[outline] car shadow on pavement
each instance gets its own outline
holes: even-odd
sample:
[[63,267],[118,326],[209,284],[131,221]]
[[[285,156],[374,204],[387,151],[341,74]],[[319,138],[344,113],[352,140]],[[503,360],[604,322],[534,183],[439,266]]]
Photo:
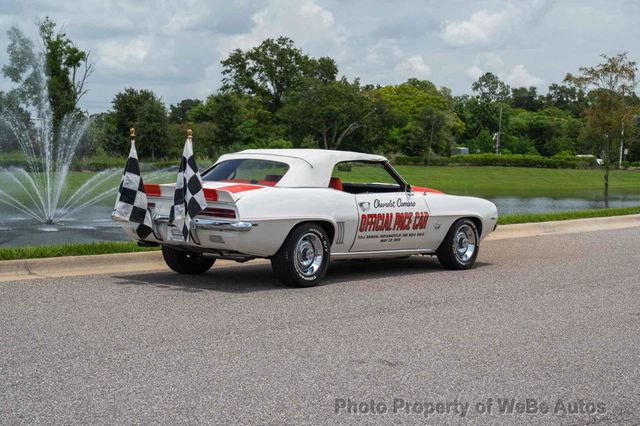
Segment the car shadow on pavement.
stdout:
[[[439,273],[449,274],[457,271],[448,271],[442,268],[435,257],[425,256],[414,256],[404,259],[349,260],[345,261],[335,261],[331,263],[330,268],[324,280],[320,285],[325,285],[374,279],[390,278],[400,276],[405,277],[412,274]],[[481,268],[490,264],[477,262],[474,268]]]
[[[151,285],[169,290],[191,292],[214,291],[233,293],[248,293],[260,291],[285,290],[292,288],[283,285],[275,276],[272,271],[269,263],[261,263],[218,268],[214,267],[207,273],[200,275],[180,275],[170,271],[162,272],[117,275],[119,285]],[[444,271],[435,258],[415,256],[407,259],[371,260],[348,260],[331,262],[328,273],[319,286],[333,285],[373,279],[381,279],[414,274],[435,273],[457,273],[453,271]],[[474,268],[481,268],[490,264],[477,262]]]

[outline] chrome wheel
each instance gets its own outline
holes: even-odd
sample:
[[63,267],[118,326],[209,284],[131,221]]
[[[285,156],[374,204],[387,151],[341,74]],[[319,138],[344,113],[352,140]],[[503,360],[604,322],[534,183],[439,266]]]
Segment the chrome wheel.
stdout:
[[476,250],[477,243],[476,238],[476,234],[472,228],[468,224],[464,224],[458,228],[454,240],[454,251],[456,256],[461,263],[467,263],[472,259]]
[[296,226],[290,233],[280,249],[271,259],[272,269],[283,284],[295,287],[311,287],[317,285],[322,279],[327,271],[330,258],[330,240],[324,228],[314,223],[303,223]]
[[300,274],[306,277],[314,276],[323,263],[323,244],[319,237],[314,233],[308,232],[303,235],[298,241],[295,251],[295,268]]

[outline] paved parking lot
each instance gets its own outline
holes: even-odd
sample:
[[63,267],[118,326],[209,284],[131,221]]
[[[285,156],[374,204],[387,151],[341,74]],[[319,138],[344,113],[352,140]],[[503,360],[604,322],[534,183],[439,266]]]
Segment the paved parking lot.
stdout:
[[38,423],[43,424],[217,423],[232,424],[423,423],[425,419],[440,423],[631,424],[640,422],[640,227],[620,230],[491,241],[483,245],[476,270],[460,272],[443,271],[431,257],[381,262],[334,262],[323,286],[305,290],[280,287],[266,264],[220,268],[198,277],[179,276],[167,271],[139,274],[113,274],[0,283],[0,424]]

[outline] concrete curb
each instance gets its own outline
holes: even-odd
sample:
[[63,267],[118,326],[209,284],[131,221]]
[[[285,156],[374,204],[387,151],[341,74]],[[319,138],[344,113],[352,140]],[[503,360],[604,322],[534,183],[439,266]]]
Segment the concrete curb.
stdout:
[[544,235],[578,233],[627,228],[640,226],[640,214],[630,215],[580,219],[569,220],[519,224],[498,226],[498,229],[487,237],[485,241],[493,241],[505,239],[529,237]]
[[160,252],[143,252],[139,253],[126,253],[48,258],[0,261],[0,281],[6,281],[20,277],[20,279],[46,277],[66,276],[109,273],[116,270],[124,272],[132,272],[159,269],[166,267]]
[[[25,279],[99,274],[140,272],[162,270],[168,270],[159,251],[151,252],[96,255],[4,261],[0,261],[0,282]],[[627,228],[640,226],[640,214],[621,216],[521,224],[499,226],[485,241],[494,241],[506,239],[530,237],[545,235],[577,233]],[[219,261],[215,267],[238,265],[235,261]],[[260,260],[251,262],[256,264]],[[262,263],[268,262],[262,259]]]

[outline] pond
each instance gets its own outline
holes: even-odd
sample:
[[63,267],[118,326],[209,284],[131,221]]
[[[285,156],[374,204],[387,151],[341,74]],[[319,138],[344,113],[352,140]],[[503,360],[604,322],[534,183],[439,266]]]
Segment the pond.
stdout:
[[[47,225],[36,222],[3,205],[0,205],[0,215],[3,219],[0,225],[0,247],[13,247],[80,242],[127,240],[119,225],[111,220],[110,216],[113,206],[113,200],[108,200],[84,210],[75,217],[70,218],[61,224]],[[496,203],[500,214],[510,214],[576,210],[602,208],[603,204],[601,191],[585,192],[585,191],[563,194],[563,197],[547,196],[543,193],[530,194],[526,196],[521,194],[510,196],[491,194],[467,194],[486,198]],[[611,207],[618,207],[636,206],[640,205],[640,193],[622,193],[618,192],[611,195]]]

